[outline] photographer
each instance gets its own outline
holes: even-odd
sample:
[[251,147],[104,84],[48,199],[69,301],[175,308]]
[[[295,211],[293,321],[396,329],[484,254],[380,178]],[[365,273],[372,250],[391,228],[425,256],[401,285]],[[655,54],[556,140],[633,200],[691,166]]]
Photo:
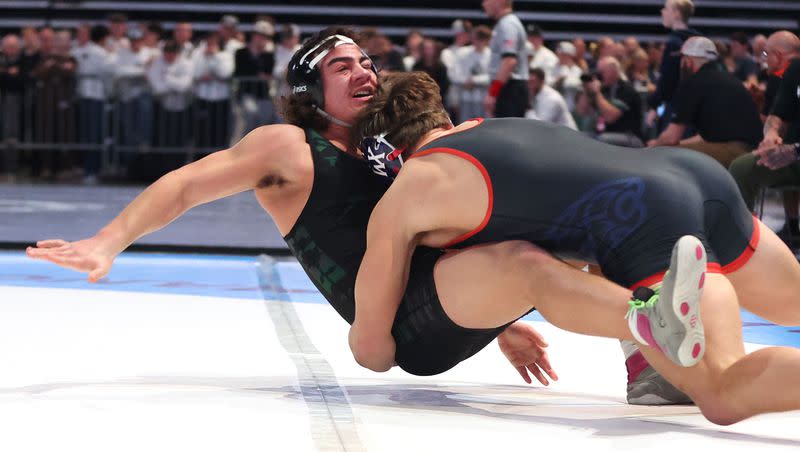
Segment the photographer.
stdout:
[[630,83],[622,79],[621,66],[617,59],[611,56],[602,58],[598,61],[596,73],[582,76],[583,88],[598,113],[597,126],[597,139],[610,144],[628,147],[644,147],[641,137],[642,111],[640,97]]

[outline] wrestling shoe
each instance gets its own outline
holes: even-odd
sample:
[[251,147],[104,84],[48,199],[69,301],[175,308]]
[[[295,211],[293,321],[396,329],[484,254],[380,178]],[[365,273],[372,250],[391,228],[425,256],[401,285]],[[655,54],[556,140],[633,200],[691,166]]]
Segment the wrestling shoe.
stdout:
[[696,237],[687,235],[680,238],[673,248],[669,270],[665,275],[660,287],[651,288],[641,287],[635,289],[626,316],[631,331],[635,339],[642,344],[657,348],[675,363],[683,367],[691,367],[698,363],[703,357],[705,346],[704,331],[700,316],[700,301],[705,280],[706,264],[706,255],[703,245]]
[[650,365],[637,349],[625,362],[628,374],[627,389],[627,402],[632,405],[680,405],[693,404],[692,400],[684,393],[671,384]]

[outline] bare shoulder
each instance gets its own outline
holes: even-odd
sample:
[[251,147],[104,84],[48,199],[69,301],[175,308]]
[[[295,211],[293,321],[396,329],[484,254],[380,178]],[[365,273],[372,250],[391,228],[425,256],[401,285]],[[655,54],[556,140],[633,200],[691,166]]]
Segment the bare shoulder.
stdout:
[[[435,162],[422,159],[412,159],[406,163],[389,189],[379,202],[373,214],[373,219],[377,220],[381,219],[390,223],[403,224],[403,228],[414,234],[428,230],[447,204],[449,185],[446,172]],[[403,222],[398,222],[398,218],[402,218]]]
[[240,152],[248,154],[254,153],[263,155],[267,153],[269,157],[287,156],[294,147],[301,147],[306,145],[305,132],[300,128],[293,125],[281,124],[277,124],[258,127],[246,135],[235,147]]
[[448,180],[448,172],[436,159],[420,158],[407,160],[391,188],[396,190],[402,189],[406,193],[412,192],[429,193],[433,190],[442,189]]

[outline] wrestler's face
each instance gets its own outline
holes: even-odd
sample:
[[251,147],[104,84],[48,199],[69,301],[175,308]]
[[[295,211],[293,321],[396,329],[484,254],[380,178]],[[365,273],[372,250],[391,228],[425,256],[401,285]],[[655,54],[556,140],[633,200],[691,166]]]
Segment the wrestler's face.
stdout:
[[350,123],[354,122],[358,114],[372,99],[377,89],[377,76],[372,70],[372,61],[361,53],[360,48],[354,45],[340,45],[332,50],[322,61],[320,69],[325,97],[325,111],[337,119]]

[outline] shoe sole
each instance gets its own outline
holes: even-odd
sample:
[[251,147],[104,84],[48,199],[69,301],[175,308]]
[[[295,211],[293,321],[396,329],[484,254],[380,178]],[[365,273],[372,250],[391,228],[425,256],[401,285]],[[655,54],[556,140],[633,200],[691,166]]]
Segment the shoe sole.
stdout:
[[705,281],[707,264],[706,252],[700,240],[693,236],[685,236],[680,238],[674,247],[671,259],[670,272],[674,272],[675,282],[672,297],[672,308],[676,317],[684,326],[686,333],[677,351],[677,357],[679,364],[685,367],[695,366],[704,357],[705,345],[704,330],[699,309]]

